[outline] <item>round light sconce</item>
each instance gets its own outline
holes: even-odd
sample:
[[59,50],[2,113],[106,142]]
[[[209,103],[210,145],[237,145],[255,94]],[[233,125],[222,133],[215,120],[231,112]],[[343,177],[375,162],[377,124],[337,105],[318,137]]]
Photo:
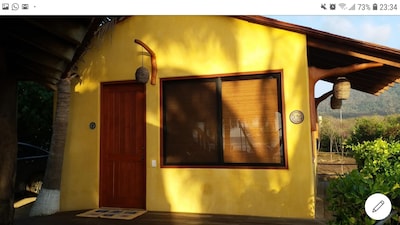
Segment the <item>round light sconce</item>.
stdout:
[[332,96],[330,100],[330,103],[331,109],[340,109],[342,105],[342,100],[340,99],[338,99],[334,96]]
[[347,78],[343,77],[338,77],[333,87],[334,97],[337,99],[341,100],[345,100],[349,98],[350,94],[351,84],[349,80]]
[[148,82],[149,78],[149,73],[148,69],[142,66],[140,67],[136,70],[135,75],[136,80],[140,83],[143,83],[144,84]]

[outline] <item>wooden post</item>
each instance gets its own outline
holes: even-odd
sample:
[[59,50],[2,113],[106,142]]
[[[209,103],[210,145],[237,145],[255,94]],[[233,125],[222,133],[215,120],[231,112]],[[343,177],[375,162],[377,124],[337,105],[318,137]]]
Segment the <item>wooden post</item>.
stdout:
[[14,218],[14,189],[17,153],[17,81],[6,73],[5,59],[1,48],[0,49],[0,157],[0,176],[1,180],[0,185],[0,225],[9,225],[13,224]]

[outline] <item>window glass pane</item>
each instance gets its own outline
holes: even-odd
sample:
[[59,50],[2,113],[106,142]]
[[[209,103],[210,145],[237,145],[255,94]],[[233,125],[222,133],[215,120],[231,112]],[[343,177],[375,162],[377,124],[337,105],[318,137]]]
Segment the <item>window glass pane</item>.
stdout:
[[282,130],[282,124],[278,98],[278,78],[269,77],[262,79],[248,79],[226,80],[222,82],[222,118],[223,154],[225,163],[282,163],[281,155],[283,147],[281,142]]
[[218,114],[216,88],[216,84],[215,80],[205,79],[198,79],[196,80],[180,80],[164,81],[163,86],[164,134],[163,145],[164,143],[164,162],[167,164],[212,164],[219,162],[219,154],[217,150],[217,116]]

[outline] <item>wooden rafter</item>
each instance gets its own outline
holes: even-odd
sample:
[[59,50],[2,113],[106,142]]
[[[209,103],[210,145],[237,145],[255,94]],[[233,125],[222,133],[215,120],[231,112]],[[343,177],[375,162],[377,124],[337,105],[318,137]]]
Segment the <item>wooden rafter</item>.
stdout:
[[346,49],[324,45],[308,41],[308,46],[312,47],[316,47],[322,49],[332,52],[339,53],[339,54],[348,55],[353,57],[362,59],[370,61],[388,65],[396,67],[400,67],[400,62],[396,62],[392,60],[385,59],[380,57],[373,56],[369,54],[362,53]]
[[327,98],[332,93],[327,93],[323,95],[321,99],[315,99],[314,94],[315,96],[314,89],[315,85],[317,81],[330,77],[334,77],[345,76],[346,74],[353,73],[359,71],[377,67],[381,67],[384,65],[381,63],[363,63],[359,64],[355,64],[347,66],[328,69],[323,69],[315,67],[309,67],[309,86],[310,100],[311,122],[312,130],[316,131],[317,115],[317,106],[322,100]]
[[362,63],[360,64],[355,64],[343,67],[338,67],[330,69],[322,69],[314,67],[310,67],[309,70],[309,76],[311,81],[316,82],[319,80],[324,79],[328,77],[332,77],[343,76],[347,74],[371,68],[377,67],[381,67],[385,64],[379,63]]

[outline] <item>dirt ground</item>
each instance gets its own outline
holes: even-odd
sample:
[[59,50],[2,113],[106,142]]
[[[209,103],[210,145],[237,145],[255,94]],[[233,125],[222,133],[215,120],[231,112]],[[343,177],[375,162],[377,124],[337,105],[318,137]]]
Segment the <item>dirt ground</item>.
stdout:
[[342,156],[341,154],[325,152],[319,152],[318,155],[317,175],[325,175],[327,176],[347,173],[357,168],[356,162],[354,158],[347,156]]

